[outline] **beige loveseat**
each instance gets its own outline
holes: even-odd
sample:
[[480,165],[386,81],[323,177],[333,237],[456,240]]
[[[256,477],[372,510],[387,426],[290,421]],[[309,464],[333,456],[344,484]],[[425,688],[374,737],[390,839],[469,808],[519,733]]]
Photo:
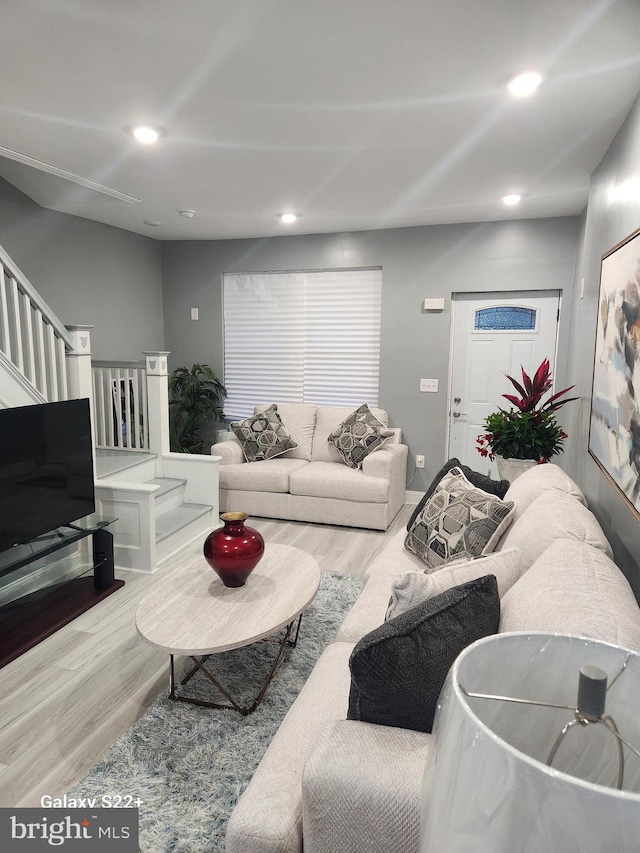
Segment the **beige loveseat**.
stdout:
[[[262,759],[252,779],[231,816],[226,839],[226,853],[310,853],[417,853],[419,834],[419,799],[432,734],[346,719],[350,686],[349,658],[358,639],[384,622],[394,580],[401,574],[423,571],[423,563],[403,547],[406,530],[394,535],[366,571],[366,585],[333,642],[325,649]],[[579,635],[606,641],[640,652],[640,610],[627,580],[612,560],[611,548],[577,485],[554,464],[533,467],[514,482],[504,498],[516,502],[515,519],[497,546],[516,554],[519,578],[506,590],[498,577],[500,600],[500,632],[533,631]],[[428,853],[448,853],[438,849]]]
[[[401,430],[391,428],[394,434],[384,445],[365,458],[361,469],[350,468],[328,441],[328,436],[353,412],[353,408],[321,406],[306,404],[277,403],[277,411],[298,447],[274,458],[256,462],[246,462],[240,444],[235,438],[212,445],[211,453],[219,457],[220,511],[243,511],[256,516],[385,530],[404,503],[406,486],[407,446],[401,443]],[[372,413],[384,424],[388,425],[388,415],[383,409],[371,408]],[[264,411],[270,404],[255,406],[254,414]]]

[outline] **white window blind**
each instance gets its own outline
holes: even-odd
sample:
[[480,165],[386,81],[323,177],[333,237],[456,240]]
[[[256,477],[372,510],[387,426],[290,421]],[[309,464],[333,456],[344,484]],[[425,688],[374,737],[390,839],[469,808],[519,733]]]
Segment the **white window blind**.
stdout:
[[366,402],[373,406],[378,406],[381,294],[381,269],[362,269],[296,273],[224,274],[224,380],[228,394],[225,404],[225,415],[234,419],[249,416],[257,403],[274,401],[356,406]]

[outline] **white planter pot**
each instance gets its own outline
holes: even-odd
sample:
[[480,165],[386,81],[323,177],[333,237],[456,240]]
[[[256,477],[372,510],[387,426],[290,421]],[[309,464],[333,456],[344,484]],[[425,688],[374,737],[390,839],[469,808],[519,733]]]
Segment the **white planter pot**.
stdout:
[[527,470],[539,464],[536,460],[519,459],[511,458],[504,458],[496,454],[495,459],[497,465],[500,478],[513,482],[519,476]]

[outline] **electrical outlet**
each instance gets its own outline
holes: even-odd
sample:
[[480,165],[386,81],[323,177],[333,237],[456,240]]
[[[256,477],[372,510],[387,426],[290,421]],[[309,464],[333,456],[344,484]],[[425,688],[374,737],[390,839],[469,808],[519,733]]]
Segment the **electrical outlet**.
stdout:
[[416,455],[416,467],[422,469],[425,467],[425,456],[423,455]]
[[438,392],[438,379],[420,379],[419,388],[420,392]]

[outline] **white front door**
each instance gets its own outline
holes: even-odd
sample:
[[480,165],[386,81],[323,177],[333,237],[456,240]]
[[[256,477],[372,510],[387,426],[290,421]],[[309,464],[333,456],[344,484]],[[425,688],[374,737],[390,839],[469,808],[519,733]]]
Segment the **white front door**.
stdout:
[[560,300],[559,291],[520,291],[511,293],[455,294],[454,299],[449,422],[449,458],[454,457],[475,470],[497,477],[496,465],[478,453],[476,439],[483,431],[484,419],[498,408],[509,408],[511,404],[500,395],[507,393],[518,394],[504,374],[509,374],[521,383],[521,366],[530,375],[546,357],[554,370]]

